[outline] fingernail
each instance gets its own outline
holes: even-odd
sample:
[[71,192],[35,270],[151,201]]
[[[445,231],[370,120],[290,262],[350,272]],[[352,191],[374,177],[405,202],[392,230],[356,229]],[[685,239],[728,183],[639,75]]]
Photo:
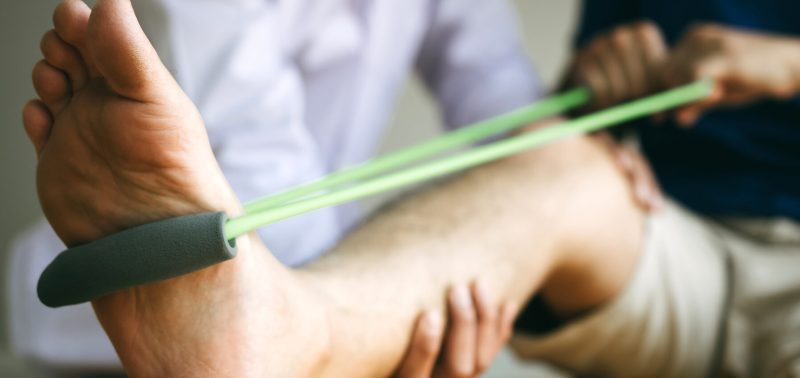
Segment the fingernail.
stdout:
[[518,308],[517,304],[513,302],[510,302],[506,304],[505,308],[505,312],[504,316],[509,320],[513,320],[517,315],[519,309]]
[[487,286],[484,281],[479,280],[474,283],[474,288],[476,296],[477,301],[485,304],[489,302],[490,294]]
[[441,332],[442,328],[443,320],[442,315],[437,311],[430,311],[425,314],[424,322],[426,331],[430,335],[437,335]]
[[452,299],[454,304],[458,307],[465,309],[470,309],[472,306],[472,302],[469,290],[465,285],[456,285],[452,291]]

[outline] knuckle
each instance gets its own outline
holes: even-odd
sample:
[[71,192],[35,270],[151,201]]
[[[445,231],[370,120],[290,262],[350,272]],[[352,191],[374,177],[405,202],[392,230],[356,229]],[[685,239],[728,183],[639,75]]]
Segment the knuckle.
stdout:
[[454,322],[455,326],[473,330],[477,327],[478,323],[477,316],[473,313],[469,312],[465,312],[460,314],[455,319],[454,317]]
[[658,46],[663,45],[663,38],[660,30],[656,24],[649,20],[645,20],[640,22],[636,27],[636,31],[640,38],[646,43],[650,45],[654,45]]
[[629,43],[629,30],[625,27],[620,27],[613,31],[610,35],[610,44],[614,47],[618,49],[623,49],[627,47]]
[[492,307],[491,306],[482,309],[480,315],[481,315],[479,321],[487,327],[493,327],[497,325],[499,320],[498,312]]
[[633,26],[636,31],[642,33],[647,33],[658,32],[658,29],[655,23],[651,20],[647,19],[643,19],[635,23]]
[[590,43],[587,49],[588,54],[593,55],[602,54],[606,47],[606,38],[602,37],[599,37]]
[[467,307],[460,307],[454,308],[452,313],[453,319],[454,324],[461,326],[473,326],[477,321],[476,309],[472,306]]

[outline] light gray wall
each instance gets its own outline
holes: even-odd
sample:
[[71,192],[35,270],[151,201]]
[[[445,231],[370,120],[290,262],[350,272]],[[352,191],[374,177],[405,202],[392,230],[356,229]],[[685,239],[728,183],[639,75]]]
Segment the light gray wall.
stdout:
[[[53,0],[38,0],[34,1],[12,1],[4,2],[0,11],[0,45],[2,49],[0,56],[0,215],[0,250],[5,258],[5,252],[12,237],[37,219],[40,213],[34,186],[35,168],[35,155],[25,136],[21,120],[21,109],[25,102],[34,96],[30,78],[30,73],[34,63],[40,59],[39,42],[41,35],[49,28],[52,10],[57,2]],[[0,274],[5,284],[5,259],[3,259]],[[0,332],[0,340],[6,341],[6,331],[4,326]],[[5,323],[5,311],[0,311],[0,319]],[[5,289],[0,294],[0,298],[5,298]]]
[[[4,256],[11,238],[30,225],[41,216],[37,201],[34,182],[35,172],[35,156],[25,137],[21,122],[20,111],[26,100],[34,96],[30,81],[30,72],[33,65],[40,57],[38,45],[40,37],[50,26],[52,9],[58,4],[56,0],[5,1],[0,9],[0,38],[2,50],[0,54],[0,213],[0,251]],[[523,25],[526,47],[546,83],[553,84],[566,58],[568,37],[572,28],[577,0],[515,0]],[[400,98],[391,129],[386,135],[382,150],[392,150],[430,137],[439,132],[438,117],[429,100],[416,81],[410,81]],[[492,375],[500,377],[508,377],[523,372],[505,369],[505,362]],[[0,376],[9,371],[15,364],[0,356]],[[5,345],[7,331],[4,327],[0,327],[0,341]],[[0,276],[5,283],[5,257],[0,266]],[[5,323],[5,311],[0,311],[0,319]],[[0,298],[5,299],[5,288],[0,293]],[[503,362],[510,358],[503,355]]]

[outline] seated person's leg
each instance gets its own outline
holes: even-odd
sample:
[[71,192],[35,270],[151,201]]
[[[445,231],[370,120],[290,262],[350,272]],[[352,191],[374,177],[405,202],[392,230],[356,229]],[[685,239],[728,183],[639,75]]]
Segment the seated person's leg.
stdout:
[[[95,311],[131,375],[388,376],[403,355],[415,317],[424,309],[443,307],[446,287],[480,277],[491,284],[492,297],[522,303],[540,288],[551,294],[553,307],[563,314],[580,313],[611,298],[624,284],[633,269],[639,247],[643,217],[631,201],[626,183],[602,147],[586,138],[579,138],[479,168],[403,201],[370,220],[327,257],[304,270],[292,272],[277,263],[255,237],[239,238],[239,256],[232,261],[175,279],[126,290],[94,302]],[[215,164],[199,115],[163,66],[138,26],[128,1],[101,0],[92,12],[80,1],[65,2],[55,14],[57,39],[33,77],[42,101],[33,101],[25,108],[25,126],[38,152],[40,199],[49,221],[68,245],[89,241],[131,226],[181,214],[219,210],[235,215],[241,208]]]
[[715,225],[669,201],[661,211],[651,217],[647,223],[643,250],[634,274],[625,287],[613,300],[584,314],[565,317],[550,308],[549,302],[558,301],[559,295],[545,290],[521,313],[516,326],[517,334],[510,344],[522,358],[548,361],[579,375],[595,375],[619,377],[680,377],[717,376],[721,367],[724,348],[726,319],[729,313],[731,289],[726,260],[726,243]]

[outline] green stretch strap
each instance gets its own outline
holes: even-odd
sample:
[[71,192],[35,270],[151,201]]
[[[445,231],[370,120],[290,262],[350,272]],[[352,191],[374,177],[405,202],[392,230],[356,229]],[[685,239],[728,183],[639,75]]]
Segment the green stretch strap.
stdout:
[[418,183],[473,167],[531,149],[568,137],[588,133],[610,127],[614,125],[690,103],[705,98],[711,93],[712,83],[708,81],[700,81],[614,107],[556,125],[473,149],[458,155],[390,174],[337,191],[290,203],[280,207],[245,215],[229,220],[225,227],[225,233],[230,238],[234,238],[268,224],[321,208],[333,206]]
[[373,159],[358,165],[335,172],[316,181],[247,203],[244,207],[246,213],[254,213],[273,208],[340,185],[370,178],[388,171],[432,156],[457,147],[466,146],[495,135],[510,131],[534,121],[563,113],[587,103],[590,98],[590,91],[585,88],[578,88],[472,125],[464,127],[423,143]]
[[179,276],[231,259],[236,255],[235,241],[228,241],[223,232],[223,225],[227,217],[221,212],[184,216],[146,224],[123,231],[84,245],[71,248],[61,253],[48,266],[40,277],[37,290],[41,302],[50,307],[58,307],[86,302],[122,289]]
[[164,220],[135,227],[90,243],[68,249],[57,256],[40,277],[37,290],[40,299],[46,306],[57,307],[89,301],[122,289],[175,277],[204,268],[235,257],[235,238],[264,225],[320,208],[339,204],[410,185],[482,164],[565,138],[594,131],[704,98],[711,92],[711,82],[701,81],[556,125],[473,149],[467,152],[389,174],[345,188],[308,198],[301,198],[277,208],[273,208],[228,220],[223,213],[198,214]]

